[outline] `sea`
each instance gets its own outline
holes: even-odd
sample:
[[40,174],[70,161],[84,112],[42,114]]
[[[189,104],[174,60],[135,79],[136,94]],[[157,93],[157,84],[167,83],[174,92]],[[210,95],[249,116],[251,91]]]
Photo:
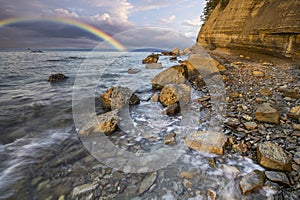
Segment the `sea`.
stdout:
[[[166,56],[159,59],[164,69],[145,69],[145,65],[140,61],[152,52],[111,52],[79,50],[47,50],[42,53],[32,53],[20,50],[11,51],[1,50],[0,55],[0,106],[1,110],[0,117],[0,199],[5,199],[14,195],[13,185],[24,178],[33,165],[48,151],[54,149],[63,142],[69,139],[81,140],[78,136],[78,128],[74,122],[74,116],[73,107],[78,98],[93,98],[94,102],[95,114],[103,113],[100,102],[100,95],[110,87],[119,85],[128,87],[140,97],[141,103],[129,112],[134,123],[146,125],[147,130],[152,128],[152,137],[154,133],[159,138],[161,132],[169,132],[181,126],[181,116],[169,117],[161,115],[162,106],[158,103],[154,104],[149,103],[149,100],[154,93],[151,88],[151,79],[161,71],[179,63],[176,61],[172,61]],[[225,162],[229,165],[238,166],[242,174],[246,174],[252,170],[261,168],[248,159],[233,156]],[[183,155],[181,159],[185,166],[202,166],[204,171],[209,167],[201,162],[203,156],[198,154],[193,157],[190,153]],[[53,83],[48,82],[48,76],[58,73],[68,76],[65,80]],[[196,116],[201,118],[201,123],[197,124],[194,130],[205,129],[208,121],[205,117],[206,112]],[[227,195],[239,196],[240,192],[233,191],[225,180],[223,193]],[[156,151],[161,146],[154,143],[146,151]],[[200,92],[192,91],[192,98],[198,98],[205,94]],[[136,143],[142,141],[141,135],[130,135]],[[170,191],[165,195],[164,199],[177,199]],[[223,176],[220,170],[207,175],[218,177]],[[133,74],[128,73],[128,69],[135,69],[137,73]],[[186,60],[187,56],[177,57],[178,60]],[[222,183],[221,178],[215,182]],[[155,193],[155,189],[149,192]],[[77,94],[79,90],[81,95]]]

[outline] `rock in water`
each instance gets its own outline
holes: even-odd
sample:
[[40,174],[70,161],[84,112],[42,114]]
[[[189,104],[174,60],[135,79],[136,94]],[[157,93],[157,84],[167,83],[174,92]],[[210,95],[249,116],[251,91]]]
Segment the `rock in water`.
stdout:
[[158,59],[159,59],[159,55],[157,54],[152,54],[148,56],[144,59],[142,61],[143,64],[157,63]]
[[161,72],[154,77],[151,82],[152,84],[153,89],[157,89],[158,90],[162,89],[165,85],[170,84],[181,84],[185,83],[187,76],[188,78],[188,73],[185,65],[175,65],[177,66],[173,66]]
[[254,170],[254,171],[248,174],[242,178],[239,184],[242,191],[242,194],[245,195],[247,193],[259,188],[263,187],[264,183],[264,179],[265,179],[264,173],[258,170]]
[[300,117],[300,106],[296,106],[292,108],[291,108],[287,115],[291,118],[295,119],[299,119]]
[[118,87],[114,87],[110,88],[107,90],[100,96],[103,108],[107,110],[119,109],[126,105],[127,104],[132,105],[139,104],[140,102],[139,98],[134,94],[132,92],[129,88],[125,87],[117,86]]
[[172,145],[176,143],[176,138],[174,137],[177,135],[173,132],[168,134],[164,137],[164,144],[167,145]]
[[139,188],[139,195],[143,194],[146,191],[153,185],[157,177],[157,172],[154,172],[150,174],[145,177],[141,183],[140,187]]
[[218,132],[208,131],[204,131],[202,132],[194,132],[188,135],[187,136],[185,140],[185,145],[190,148],[195,150],[202,151],[209,153],[217,154],[222,155],[223,153],[223,149],[227,141],[227,137],[223,134]]
[[271,123],[278,124],[280,116],[279,117],[279,112],[270,106],[270,104],[266,103],[264,103],[256,110],[255,114],[256,118],[257,121]]
[[175,84],[168,84],[170,85],[166,85],[161,91],[159,99],[161,103],[165,106],[169,106],[178,102],[179,102],[181,108],[182,107],[184,106],[180,104],[188,104],[190,101],[190,94],[191,90],[190,86],[189,86],[185,84],[173,85]]
[[257,152],[257,158],[260,164],[265,167],[269,169],[277,170],[282,171],[291,171],[292,167],[292,158],[289,157],[284,151],[281,147],[271,142],[266,142],[258,145]]
[[82,129],[79,132],[79,134],[83,135],[87,135],[93,133],[103,133],[107,135],[108,135],[114,132],[117,126],[118,121],[119,119],[117,110],[113,110],[115,111],[108,112],[97,116],[96,121],[91,121],[84,125]]
[[63,74],[59,73],[57,74],[51,74],[48,79],[48,82],[55,82],[63,80],[69,78]]
[[141,71],[140,69],[130,68],[128,70],[129,75],[130,74],[135,74]]
[[265,174],[268,179],[274,182],[283,183],[289,185],[290,183],[290,182],[286,174],[282,172],[268,171],[266,171]]
[[150,64],[146,64],[145,68],[148,69],[162,69],[163,67],[162,68],[162,63],[148,63]]
[[83,185],[77,186],[75,187],[72,192],[72,198],[74,198],[80,195],[84,194],[88,192],[90,192],[95,189],[96,189],[99,184],[97,183],[88,183]]
[[169,115],[169,116],[173,116],[180,112],[180,107],[178,103],[173,103],[175,104],[172,104],[168,106],[163,110],[162,114]]

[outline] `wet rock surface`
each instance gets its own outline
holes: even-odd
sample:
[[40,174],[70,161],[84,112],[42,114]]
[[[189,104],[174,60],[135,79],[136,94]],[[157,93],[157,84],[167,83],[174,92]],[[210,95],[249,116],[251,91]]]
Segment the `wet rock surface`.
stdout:
[[57,74],[51,74],[48,79],[48,82],[52,82],[50,83],[61,81],[67,79],[68,77],[63,74],[59,73]]
[[244,195],[248,193],[248,192],[252,192],[253,190],[258,189],[262,187],[263,187],[264,183],[264,179],[265,177],[264,173],[258,170],[256,170],[252,172],[243,177],[240,182],[240,187]]
[[120,86],[116,86],[118,87],[114,87],[110,88],[103,93],[100,97],[101,98],[102,106],[104,109],[109,110],[119,109],[128,104],[130,105],[134,105],[139,103],[140,101],[138,97],[128,88]]
[[152,54],[148,56],[144,59],[142,61],[143,64],[157,63],[158,59],[159,59],[159,55],[157,54]]
[[189,85],[183,84],[176,85],[172,84],[171,84],[164,86],[163,89],[162,88],[159,99],[161,103],[165,106],[169,106],[172,105],[176,103],[187,104],[190,102],[190,94],[191,90]]

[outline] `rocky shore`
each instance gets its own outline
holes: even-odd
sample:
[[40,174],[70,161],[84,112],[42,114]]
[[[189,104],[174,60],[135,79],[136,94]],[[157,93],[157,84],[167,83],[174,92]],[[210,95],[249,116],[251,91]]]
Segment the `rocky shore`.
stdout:
[[[185,145],[189,148],[183,156],[174,163],[167,167],[154,172],[141,174],[126,173],[112,169],[102,164],[97,160],[84,148],[77,135],[63,142],[51,151],[36,159],[29,173],[14,185],[15,193],[12,199],[129,199],[136,198],[147,199],[165,197],[176,199],[262,199],[268,197],[272,199],[299,199],[300,193],[300,106],[300,64],[291,60],[258,55],[236,55],[211,51],[210,55],[214,58],[226,90],[224,125],[219,132],[195,132],[185,138]],[[150,101],[155,102],[161,102],[164,113],[171,116],[180,114],[180,108],[185,104],[194,103],[186,93],[190,93],[191,88],[200,91],[203,95],[195,102],[200,105],[194,109],[204,112],[211,112],[212,100],[208,89],[200,75],[193,69],[188,61],[183,61],[170,68],[166,69],[167,73],[172,75],[170,79],[158,75],[152,79],[153,95]],[[92,131],[101,132],[112,136],[112,141],[116,130],[115,108],[119,108],[126,104],[135,105],[139,103],[138,95],[134,94],[127,88],[116,87],[109,89],[101,96],[102,102],[106,102],[107,113],[103,119],[100,114],[101,127],[89,126],[80,134],[87,135]],[[164,134],[161,140],[166,145],[173,145],[182,138],[172,132]],[[159,60],[158,56],[154,55],[149,59],[145,59],[144,63],[148,65]],[[197,151],[219,154],[217,156],[204,156]],[[148,140],[135,145],[143,149]],[[164,54],[174,57],[178,52]],[[230,191],[236,191],[230,197]],[[188,79],[191,86],[186,85]],[[218,140],[214,141],[217,136]]]

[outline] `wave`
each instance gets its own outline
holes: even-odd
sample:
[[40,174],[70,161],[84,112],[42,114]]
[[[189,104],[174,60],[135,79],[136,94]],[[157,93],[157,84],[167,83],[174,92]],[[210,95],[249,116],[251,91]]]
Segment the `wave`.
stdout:
[[62,130],[50,130],[43,133],[37,138],[33,138],[26,136],[22,138],[16,140],[12,143],[0,146],[0,156],[1,160],[0,169],[0,199],[5,199],[13,195],[14,191],[12,187],[14,183],[23,178],[25,174],[24,173],[29,169],[32,164],[36,163],[40,160],[48,149],[55,144],[58,144],[73,136],[70,134],[71,126],[66,129]]

